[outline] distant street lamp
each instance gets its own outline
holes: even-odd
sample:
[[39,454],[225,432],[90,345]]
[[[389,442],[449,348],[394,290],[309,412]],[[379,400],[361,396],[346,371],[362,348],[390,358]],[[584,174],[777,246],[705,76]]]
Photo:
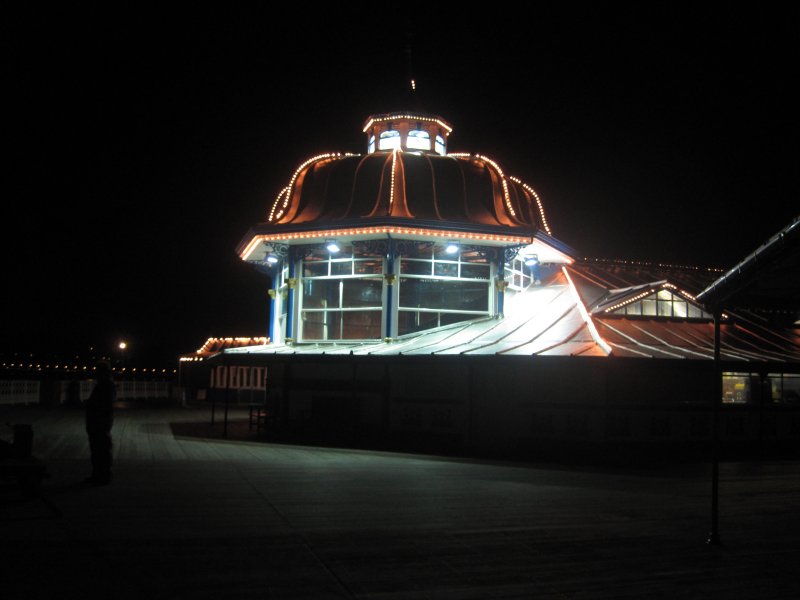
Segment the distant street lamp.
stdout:
[[120,351],[121,356],[121,360],[123,371],[125,368],[125,352],[127,348],[127,342],[123,341],[119,341],[118,347]]

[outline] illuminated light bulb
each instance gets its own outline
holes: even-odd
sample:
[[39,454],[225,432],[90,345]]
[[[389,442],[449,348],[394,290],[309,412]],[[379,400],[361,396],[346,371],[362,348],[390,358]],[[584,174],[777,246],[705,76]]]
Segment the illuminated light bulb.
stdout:
[[538,255],[534,254],[525,257],[524,263],[525,265],[530,267],[538,265],[539,263]]
[[271,254],[266,257],[266,261],[271,264],[275,264],[279,261],[278,257],[272,254]]
[[445,248],[445,252],[449,254],[456,254],[459,250],[459,244],[455,241],[451,241],[449,242],[448,242]]
[[333,254],[340,252],[340,247],[336,241],[337,240],[328,240],[326,243],[326,249],[327,249],[329,253],[335,253]]

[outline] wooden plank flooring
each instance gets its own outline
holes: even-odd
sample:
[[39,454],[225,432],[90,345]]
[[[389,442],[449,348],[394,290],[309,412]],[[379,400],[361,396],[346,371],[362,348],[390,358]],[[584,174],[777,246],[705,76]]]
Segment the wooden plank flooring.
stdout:
[[[80,483],[88,468],[88,450],[80,411],[2,406],[1,422],[33,424],[35,453],[48,462],[51,477],[45,483],[45,497],[59,517],[41,500],[24,501],[6,484],[0,492],[0,535],[7,586],[20,598],[78,598],[102,595],[115,598],[348,598],[371,599],[442,598],[800,598],[800,512],[800,462],[723,463],[721,486],[721,547],[706,547],[710,490],[707,465],[687,465],[645,470],[563,467],[182,437],[173,435],[171,424],[208,421],[207,408],[131,408],[117,411],[115,426],[115,481],[110,487],[88,487]],[[240,422],[246,415],[239,409],[231,415]]]

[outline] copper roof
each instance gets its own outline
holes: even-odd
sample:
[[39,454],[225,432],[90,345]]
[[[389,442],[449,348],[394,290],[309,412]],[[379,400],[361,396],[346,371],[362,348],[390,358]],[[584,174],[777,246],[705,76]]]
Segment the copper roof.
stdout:
[[352,223],[355,219],[367,226],[372,221],[387,221],[439,223],[448,227],[469,226],[499,228],[532,234],[537,229],[547,230],[544,213],[537,195],[531,187],[514,178],[507,177],[493,160],[477,155],[442,155],[396,151],[383,151],[365,155],[324,155],[308,161],[300,168],[270,209],[264,227],[281,231],[287,225],[307,229],[335,227],[337,223]]

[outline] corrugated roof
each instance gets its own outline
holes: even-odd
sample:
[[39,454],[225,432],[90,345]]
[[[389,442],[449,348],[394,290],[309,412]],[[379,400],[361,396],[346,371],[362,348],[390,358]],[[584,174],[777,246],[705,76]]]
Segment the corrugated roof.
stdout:
[[[615,318],[605,317],[595,319],[600,334],[613,349],[613,355],[661,358],[713,359],[714,349],[714,331],[712,322],[636,317]],[[777,331],[731,315],[729,322],[721,324],[721,357],[725,360],[795,362],[800,361],[800,334],[791,329]]]

